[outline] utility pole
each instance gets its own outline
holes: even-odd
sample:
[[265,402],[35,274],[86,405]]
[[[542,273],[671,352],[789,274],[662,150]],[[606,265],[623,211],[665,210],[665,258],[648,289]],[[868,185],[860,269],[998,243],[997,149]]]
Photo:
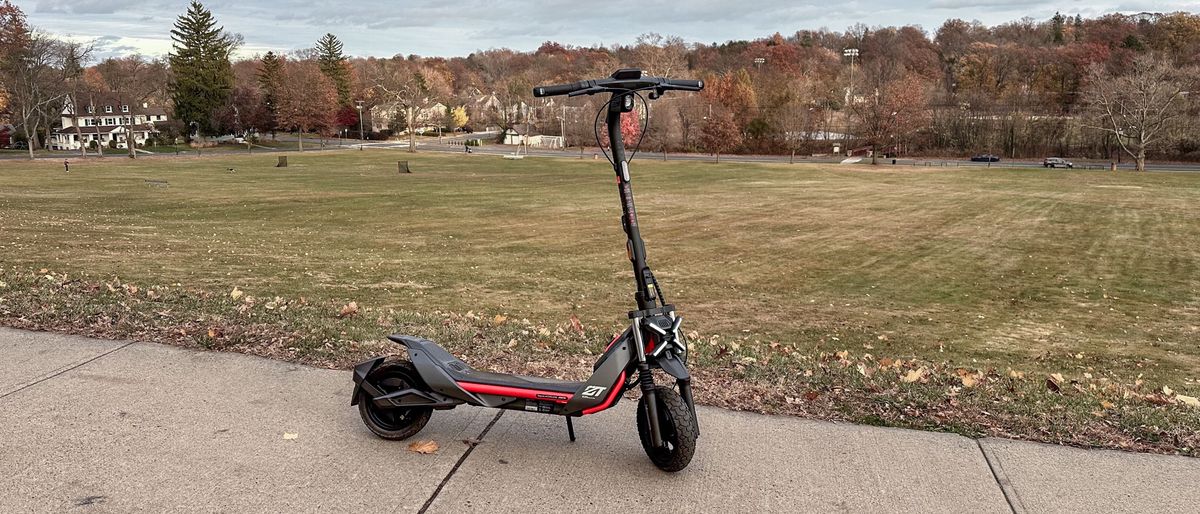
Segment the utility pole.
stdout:
[[565,133],[565,102],[561,105],[560,126],[560,133],[562,140],[562,146],[565,151],[567,146],[566,142]]

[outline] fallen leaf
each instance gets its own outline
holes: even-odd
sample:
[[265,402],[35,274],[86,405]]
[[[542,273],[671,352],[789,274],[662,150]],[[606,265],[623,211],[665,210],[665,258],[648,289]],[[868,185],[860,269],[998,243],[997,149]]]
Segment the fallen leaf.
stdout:
[[1184,404],[1196,408],[1200,408],[1200,400],[1195,397],[1183,395],[1176,395],[1175,399]]
[[1103,409],[1110,409],[1114,408],[1115,405],[1113,403],[1106,400],[1101,400],[1100,404]]
[[963,386],[968,388],[973,387],[978,383],[978,378],[974,375],[961,375],[960,378]]
[[916,382],[920,380],[924,377],[927,372],[926,368],[922,367],[914,370],[911,370],[903,376],[901,380],[906,383],[912,383]]
[[809,391],[805,393],[804,398],[808,401],[814,401],[819,397],[819,393],[815,391]]
[[893,359],[889,358],[885,358],[881,360],[880,359],[879,365],[881,369],[890,367],[893,363]]
[[426,441],[416,441],[408,445],[408,450],[412,452],[423,454],[432,454],[436,453],[440,446],[433,440],[428,440]]
[[244,294],[242,290],[235,286],[229,294],[232,300],[236,300],[240,299]]
[[1065,382],[1065,378],[1059,373],[1054,373],[1049,376],[1046,381],[1047,388],[1055,392],[1060,392],[1062,383]]
[[50,271],[46,268],[41,268],[38,273],[39,274],[43,275],[48,273]]
[[500,326],[506,323],[508,317],[498,314],[493,318],[493,326]]
[[1010,378],[1017,379],[1024,379],[1025,375],[1025,373],[1020,371],[1010,369],[1009,374]]
[[1169,396],[1173,395],[1174,391],[1168,386],[1163,386],[1162,390],[1163,394]]
[[576,315],[572,314],[570,319],[571,325],[580,335],[584,334],[584,327],[579,319]]
[[343,306],[338,315],[339,318],[343,318],[357,314],[359,310],[357,303],[352,301],[347,304]]
[[283,439],[286,440],[294,440],[298,439],[298,433],[284,433],[283,435]]

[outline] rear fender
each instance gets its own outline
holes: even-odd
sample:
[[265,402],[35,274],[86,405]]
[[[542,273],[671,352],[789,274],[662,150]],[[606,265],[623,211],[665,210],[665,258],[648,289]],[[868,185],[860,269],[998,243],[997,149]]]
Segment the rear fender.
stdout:
[[381,396],[383,392],[364,380],[371,372],[385,361],[386,357],[378,357],[356,364],[353,368],[353,381],[355,385],[353,391],[351,402],[352,406],[359,404],[360,392],[365,391],[373,397]]

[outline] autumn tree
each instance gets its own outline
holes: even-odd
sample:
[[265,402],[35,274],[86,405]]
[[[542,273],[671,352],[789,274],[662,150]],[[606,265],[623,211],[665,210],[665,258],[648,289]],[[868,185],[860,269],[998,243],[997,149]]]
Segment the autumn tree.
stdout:
[[703,147],[714,154],[717,162],[719,163],[720,154],[738,147],[742,144],[743,136],[732,115],[727,109],[718,109],[705,122],[701,129],[701,143]]
[[338,108],[336,87],[330,79],[321,72],[318,64],[309,60],[290,60],[282,67],[280,79],[277,89],[278,98],[277,119],[280,126],[295,128],[299,134],[299,150],[303,150],[304,133],[311,131],[326,131],[334,126],[336,113]]
[[867,92],[862,100],[851,103],[850,109],[858,123],[859,135],[871,149],[872,163],[876,165],[880,147],[890,146],[896,149],[906,136],[924,126],[928,118],[927,101],[927,84],[922,80],[912,74],[901,79],[878,84],[873,92]]
[[468,123],[469,119],[465,106],[457,106],[452,109],[450,114],[451,128],[456,131],[464,127]]
[[171,32],[173,47],[169,55],[170,70],[173,78],[170,88],[173,97],[175,117],[204,135],[215,135],[211,114],[226,103],[233,87],[233,75],[229,56],[239,43],[239,38],[225,32],[212,15],[200,2],[193,0],[186,12],[178,17]]
[[1179,69],[1161,57],[1147,54],[1136,58],[1124,73],[1114,74],[1100,65],[1093,65],[1088,72],[1088,84],[1084,95],[1090,116],[1085,126],[1113,135],[1123,151],[1136,160],[1136,171],[1145,171],[1146,151],[1157,143],[1173,123],[1185,113],[1186,93],[1189,79],[1194,81],[1197,74],[1196,68]]
[[8,0],[0,0],[0,65],[3,65],[28,46],[31,34],[28,26],[26,16],[22,10]]

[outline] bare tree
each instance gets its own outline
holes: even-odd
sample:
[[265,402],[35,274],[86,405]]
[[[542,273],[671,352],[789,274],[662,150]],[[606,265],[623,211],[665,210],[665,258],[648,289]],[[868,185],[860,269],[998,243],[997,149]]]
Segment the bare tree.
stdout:
[[389,101],[396,102],[405,113],[407,130],[409,137],[409,152],[416,152],[415,133],[419,122],[426,121],[420,118],[426,108],[437,102],[437,98],[447,98],[450,94],[449,78],[439,70],[414,62],[397,59],[377,61],[372,72],[373,87],[378,90],[383,98]]
[[86,87],[83,77],[83,67],[90,58],[93,49],[91,45],[68,42],[63,66],[70,72],[64,85],[67,91],[65,101],[69,103],[71,119],[76,138],[80,145],[80,151],[81,157],[87,157],[87,149],[79,122],[79,98]]
[[678,36],[664,36],[657,33],[646,33],[637,37],[635,45],[632,49],[632,56],[633,64],[643,70],[649,75],[665,77],[682,78],[687,73],[687,47],[682,38]]
[[1090,115],[1084,126],[1113,135],[1123,151],[1136,160],[1136,171],[1145,171],[1146,150],[1157,142],[1175,120],[1186,113],[1187,77],[1196,77],[1195,69],[1181,70],[1164,59],[1149,54],[1137,57],[1128,72],[1116,76],[1098,64],[1093,64],[1089,70],[1085,99]]
[[29,139],[29,158],[33,160],[35,146],[39,146],[39,129],[65,98],[68,92],[64,85],[75,70],[66,64],[71,51],[62,42],[40,33],[34,33],[29,36],[27,46],[10,59],[0,79],[9,93],[14,110],[23,131]]
[[[165,90],[167,82],[167,66],[162,60],[148,60],[138,54],[125,57],[106,59],[97,65],[96,69],[102,78],[105,85],[122,107],[122,120],[125,126],[129,158],[136,158],[136,139],[134,135],[135,110],[151,97]],[[124,111],[128,106],[128,112]]]

